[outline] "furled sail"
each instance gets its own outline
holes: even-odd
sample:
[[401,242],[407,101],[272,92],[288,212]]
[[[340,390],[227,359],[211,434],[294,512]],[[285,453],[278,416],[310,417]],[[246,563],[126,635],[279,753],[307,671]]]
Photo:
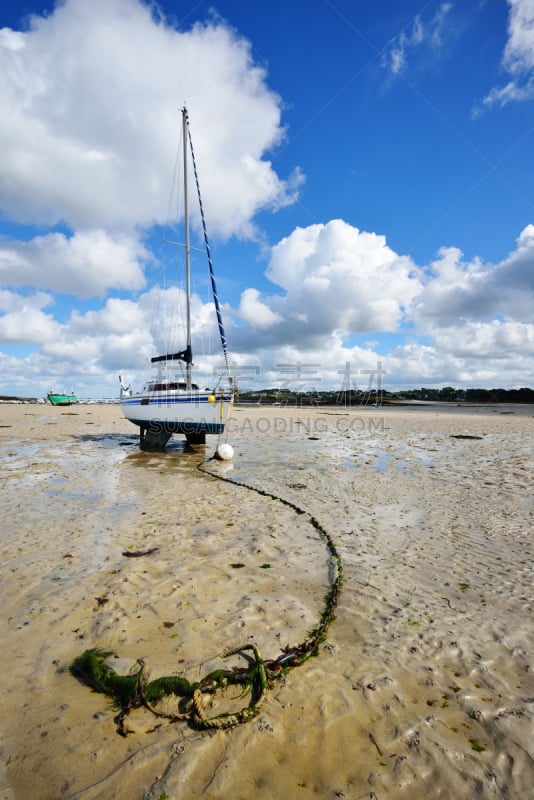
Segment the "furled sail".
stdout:
[[151,359],[152,363],[174,360],[181,360],[187,363],[192,363],[192,350],[189,345],[185,350],[175,353],[153,357]]

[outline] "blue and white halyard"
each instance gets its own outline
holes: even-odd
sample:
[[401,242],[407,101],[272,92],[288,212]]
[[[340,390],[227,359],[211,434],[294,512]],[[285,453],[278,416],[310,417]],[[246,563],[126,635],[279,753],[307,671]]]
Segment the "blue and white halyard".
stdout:
[[[184,350],[151,358],[154,374],[141,393],[136,394],[120,380],[120,401],[125,417],[140,428],[140,447],[145,450],[163,450],[171,436],[176,433],[185,435],[189,444],[204,444],[206,434],[222,435],[233,403],[233,383],[230,371],[228,352],[209,245],[195,159],[189,127],[188,113],[185,106],[182,111],[183,166],[183,183],[184,199],[186,316],[185,325],[186,341]],[[191,283],[188,189],[187,182],[189,153],[193,167],[213,297],[226,371],[213,390],[201,390],[192,380],[193,356],[191,337]],[[185,374],[178,376],[177,372],[183,369],[185,364]]]

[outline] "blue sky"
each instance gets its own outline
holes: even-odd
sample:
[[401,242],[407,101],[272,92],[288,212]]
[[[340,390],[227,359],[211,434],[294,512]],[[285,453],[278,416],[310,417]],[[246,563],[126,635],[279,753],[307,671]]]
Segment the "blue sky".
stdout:
[[[351,383],[365,389],[373,370],[381,369],[385,389],[449,385],[496,387],[533,386],[534,368],[534,0],[465,0],[454,2],[395,0],[270,0],[170,1],[152,5],[135,0],[66,0],[62,3],[14,2],[0,12],[2,151],[0,178],[0,394],[43,396],[52,386],[73,387],[80,396],[116,396],[120,371],[137,387],[146,379],[150,355],[163,344],[164,320],[175,290],[158,288],[162,275],[162,236],[180,127],[180,107],[187,102],[230,350],[242,388],[282,385],[290,372],[303,388],[337,388],[349,369]],[[220,363],[206,275],[194,261],[194,359],[207,386]]]

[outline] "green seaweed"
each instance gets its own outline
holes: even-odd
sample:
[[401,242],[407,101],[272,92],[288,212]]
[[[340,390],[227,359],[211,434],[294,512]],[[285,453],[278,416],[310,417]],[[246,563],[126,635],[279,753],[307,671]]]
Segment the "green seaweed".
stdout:
[[182,697],[192,697],[194,691],[200,684],[191,684],[187,679],[176,676],[169,676],[155,679],[146,685],[144,691],[144,697],[150,704],[155,704],[165,696],[171,694]]
[[469,741],[471,745],[471,749],[477,752],[483,752],[487,749],[481,745],[480,744],[476,739],[471,739],[467,740]]
[[130,675],[120,676],[104,661],[114,654],[112,652],[99,649],[89,649],[75,659],[70,667],[70,673],[97,692],[106,694],[110,697],[113,705],[118,709],[130,706],[140,692],[144,678],[144,669],[141,661],[138,671]]

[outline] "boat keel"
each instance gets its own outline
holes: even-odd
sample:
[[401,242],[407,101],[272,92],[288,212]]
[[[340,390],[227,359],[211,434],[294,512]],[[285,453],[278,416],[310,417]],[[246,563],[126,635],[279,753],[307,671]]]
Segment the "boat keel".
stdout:
[[155,452],[163,452],[172,433],[162,429],[154,430],[148,429],[141,427],[139,440],[140,444],[140,449],[144,451]]

